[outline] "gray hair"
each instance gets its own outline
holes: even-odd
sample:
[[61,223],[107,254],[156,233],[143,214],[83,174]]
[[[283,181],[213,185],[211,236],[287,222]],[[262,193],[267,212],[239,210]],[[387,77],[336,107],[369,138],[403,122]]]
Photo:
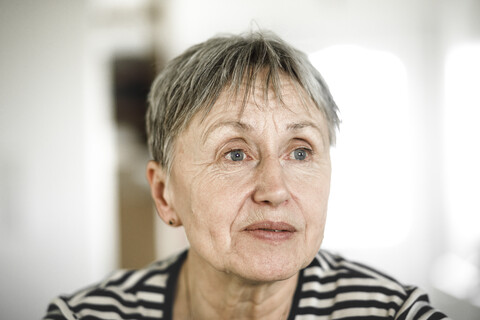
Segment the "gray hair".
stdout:
[[243,87],[243,108],[254,88],[258,73],[266,72],[263,78],[266,93],[270,87],[281,102],[280,74],[292,79],[296,86],[301,88],[323,113],[328,123],[330,145],[335,144],[335,134],[339,124],[338,109],[322,76],[312,65],[304,53],[293,48],[271,32],[258,31],[240,35],[234,35],[215,37],[193,46],[179,56],[169,62],[153,82],[149,96],[149,105],[146,119],[149,150],[153,159],[170,172],[174,144],[175,140],[188,125],[195,114],[202,110],[206,116],[223,91],[228,88],[235,97]]

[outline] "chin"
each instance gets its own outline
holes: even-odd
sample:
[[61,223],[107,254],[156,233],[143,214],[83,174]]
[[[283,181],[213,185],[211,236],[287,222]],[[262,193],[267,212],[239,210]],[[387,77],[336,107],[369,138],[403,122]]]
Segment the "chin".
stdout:
[[296,275],[303,266],[303,264],[299,262],[291,256],[289,260],[281,257],[263,256],[252,256],[248,257],[248,261],[244,261],[231,270],[240,277],[248,281],[257,282],[272,282],[286,280]]

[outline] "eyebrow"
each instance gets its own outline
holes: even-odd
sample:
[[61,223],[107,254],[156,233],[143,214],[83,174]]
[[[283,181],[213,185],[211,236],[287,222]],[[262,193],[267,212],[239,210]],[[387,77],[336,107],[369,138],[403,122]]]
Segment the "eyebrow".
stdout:
[[246,123],[239,121],[223,121],[215,124],[206,130],[201,136],[202,143],[205,144],[210,134],[216,130],[222,127],[231,127],[239,131],[252,131],[254,130],[253,126],[250,125]]
[[[231,127],[239,131],[253,131],[254,127],[249,124],[239,121],[224,121],[217,123],[212,126],[205,131],[201,136],[202,143],[205,144],[210,134],[216,130],[223,127]],[[297,123],[291,123],[286,126],[287,131],[299,131],[305,128],[312,128],[317,131],[322,138],[324,134],[321,129],[318,125],[313,122],[309,121],[305,121]]]
[[290,131],[298,131],[304,128],[310,127],[316,130],[323,136],[322,130],[321,129],[316,123],[309,121],[303,121],[305,122],[296,123],[292,123],[288,125],[287,126],[287,130]]
[[303,122],[297,123],[293,123],[288,125],[287,128],[288,131],[298,131],[304,128],[312,128],[319,133],[322,141],[325,145],[329,145],[329,138],[328,133],[326,136],[324,131],[322,131],[320,127],[315,123],[310,121],[305,121]]

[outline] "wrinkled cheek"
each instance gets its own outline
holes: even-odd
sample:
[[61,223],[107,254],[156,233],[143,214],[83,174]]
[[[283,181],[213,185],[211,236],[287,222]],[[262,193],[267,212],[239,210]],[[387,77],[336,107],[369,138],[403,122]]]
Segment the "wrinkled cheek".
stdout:
[[308,240],[311,246],[311,254],[315,255],[320,247],[324,237],[325,225],[326,225],[328,204],[329,190],[329,183],[325,184],[321,184],[316,188],[312,188],[315,192],[312,197],[308,202],[308,209],[309,215],[307,225]]
[[[325,228],[326,218],[326,210],[321,210],[311,218],[307,227],[308,228],[310,241],[315,245],[319,246],[323,238]],[[319,248],[313,248],[315,250]]]
[[227,245],[229,240],[228,236],[230,227],[231,214],[232,210],[231,206],[232,202],[228,197],[231,193],[218,183],[219,181],[206,180],[202,183],[197,185],[198,191],[193,193],[191,211],[191,225],[188,232],[194,234],[190,237],[193,241],[202,242],[198,244],[207,247],[213,250],[217,250],[221,246]]

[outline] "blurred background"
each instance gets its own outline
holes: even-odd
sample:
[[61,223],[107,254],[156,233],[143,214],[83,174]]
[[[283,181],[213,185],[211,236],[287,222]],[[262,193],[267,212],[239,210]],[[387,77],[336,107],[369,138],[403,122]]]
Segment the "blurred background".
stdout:
[[268,28],[308,54],[327,81],[341,111],[342,124],[336,147],[332,150],[333,178],[327,230],[323,247],[383,270],[405,283],[417,284],[429,292],[434,305],[456,319],[480,319],[480,1],[476,0],[243,0],[141,0],[108,0],[70,1],[0,0],[0,318],[5,319],[34,319],[42,316],[49,301],[60,293],[68,293],[98,281],[116,268],[135,268],[183,249],[187,244],[182,230],[164,227],[154,213],[144,172],[148,160],[143,121],[149,84],[166,62],[190,46],[219,33],[235,33]]

